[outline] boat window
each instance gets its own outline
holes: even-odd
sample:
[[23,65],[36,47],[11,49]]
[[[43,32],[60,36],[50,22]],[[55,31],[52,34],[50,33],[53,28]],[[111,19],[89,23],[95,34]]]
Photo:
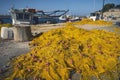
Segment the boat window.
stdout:
[[28,19],[30,19],[30,15],[28,14],[24,14],[24,19],[30,20]]
[[17,19],[23,19],[23,13],[19,13],[17,14],[16,15]]
[[16,16],[19,21],[19,19],[24,20],[29,20],[30,18],[30,14],[21,13],[17,13]]

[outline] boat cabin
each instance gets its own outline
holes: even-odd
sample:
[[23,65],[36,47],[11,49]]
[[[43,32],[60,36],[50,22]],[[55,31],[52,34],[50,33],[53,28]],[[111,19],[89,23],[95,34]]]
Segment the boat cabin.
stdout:
[[12,22],[13,25],[30,25],[32,22],[33,17],[33,13],[30,12],[25,9],[19,9],[21,10],[15,9],[11,9],[10,12],[11,12]]

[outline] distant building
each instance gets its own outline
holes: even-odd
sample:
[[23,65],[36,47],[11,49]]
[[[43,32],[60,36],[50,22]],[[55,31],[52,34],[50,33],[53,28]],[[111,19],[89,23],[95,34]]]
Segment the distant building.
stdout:
[[120,9],[116,8],[113,8],[108,11],[103,13],[104,20],[106,21],[119,22],[120,20]]
[[10,15],[0,15],[0,24],[12,23],[12,20]]

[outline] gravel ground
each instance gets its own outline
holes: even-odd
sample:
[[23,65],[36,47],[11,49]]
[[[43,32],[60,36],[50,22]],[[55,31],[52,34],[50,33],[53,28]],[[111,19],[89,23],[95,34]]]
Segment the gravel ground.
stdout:
[[7,65],[7,63],[11,57],[18,56],[18,55],[26,53],[30,51],[30,49],[28,45],[29,42],[16,42],[12,40],[1,40],[0,43],[0,68],[3,68],[6,63]]
[[104,30],[112,32],[114,32],[114,28],[120,28],[120,26],[115,25],[111,26],[101,26],[89,25],[80,25],[82,26],[77,26],[75,27],[82,28],[87,30],[91,30],[95,29],[100,30]]

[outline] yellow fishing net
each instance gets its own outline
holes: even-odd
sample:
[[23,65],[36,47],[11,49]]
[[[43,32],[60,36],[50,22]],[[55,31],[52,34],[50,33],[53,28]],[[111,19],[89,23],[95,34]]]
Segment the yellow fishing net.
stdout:
[[72,75],[71,74],[72,72],[77,73],[81,75],[81,79],[80,80],[118,80],[120,69],[118,57],[120,56],[120,36],[111,32],[107,32],[103,30],[95,30],[89,31],[82,29],[77,28],[73,26],[67,26],[65,27],[49,31],[44,33],[39,37],[34,39],[30,44],[32,48],[32,50],[28,53],[22,55],[16,58],[12,61],[11,74],[5,79],[8,80],[12,80],[16,79],[21,80],[66,80],[70,79]]
[[112,22],[102,21],[104,20],[98,20],[94,21],[90,19],[83,19],[80,21],[72,22],[72,24],[77,25],[83,25],[87,24],[90,25],[103,26],[111,26],[112,24]]

